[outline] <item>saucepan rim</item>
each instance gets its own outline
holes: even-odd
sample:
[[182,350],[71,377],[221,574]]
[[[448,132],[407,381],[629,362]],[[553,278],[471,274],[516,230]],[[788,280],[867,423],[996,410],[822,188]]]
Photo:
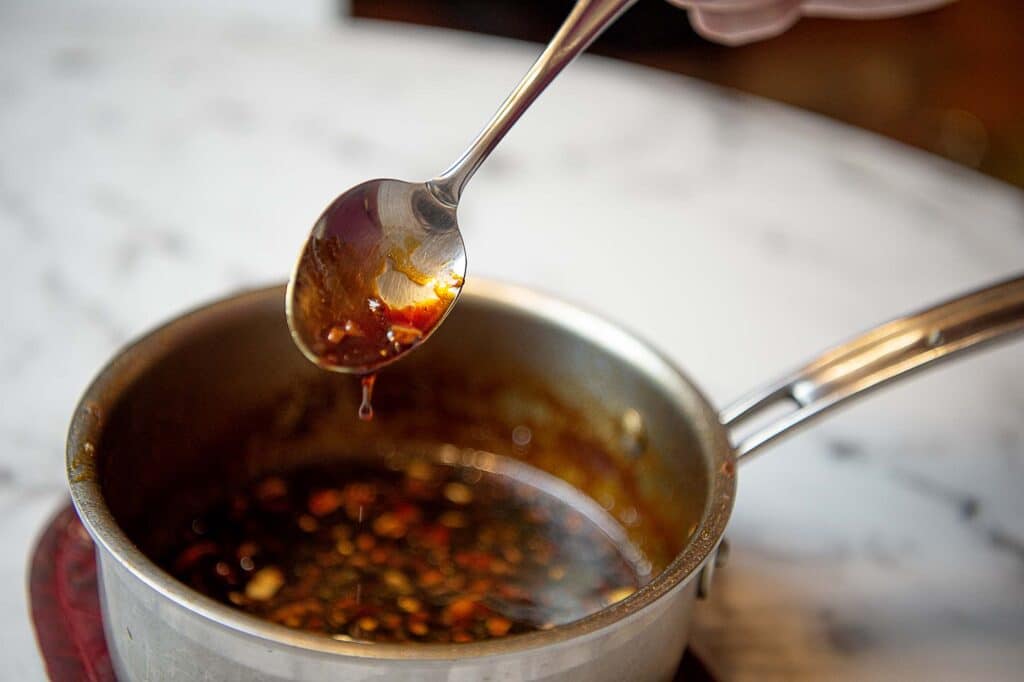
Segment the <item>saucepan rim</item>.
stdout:
[[247,291],[208,303],[176,317],[122,349],[97,375],[77,405],[69,431],[66,466],[72,500],[85,527],[100,548],[149,588],[174,603],[217,624],[277,646],[355,658],[401,662],[446,661],[514,654],[557,645],[576,643],[641,614],[653,604],[685,586],[711,557],[728,523],[735,495],[735,455],[716,411],[696,385],[662,353],[632,333],[598,315],[535,290],[475,277],[465,288],[460,306],[479,304],[516,311],[554,325],[621,358],[673,400],[679,409],[679,418],[688,420],[706,463],[709,489],[701,520],[673,561],[646,585],[626,599],[585,618],[547,630],[479,642],[456,644],[386,644],[335,640],[320,634],[292,630],[238,610],[198,593],[162,570],[129,540],[115,520],[105,500],[95,468],[100,454],[93,444],[100,442],[105,416],[129,386],[177,346],[208,325],[235,316],[245,316],[272,299],[284,303],[285,285],[274,285]]

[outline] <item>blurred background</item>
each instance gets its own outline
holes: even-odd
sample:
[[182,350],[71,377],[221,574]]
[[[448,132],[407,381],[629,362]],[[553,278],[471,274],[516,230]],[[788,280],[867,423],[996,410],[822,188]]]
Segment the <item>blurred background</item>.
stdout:
[[[1024,186],[1024,45],[1024,3],[1019,0],[961,0],[937,10],[895,19],[862,21],[805,18],[783,35],[750,45],[729,48],[701,39],[679,15],[679,10],[663,1],[647,0],[636,5],[591,48],[592,52],[683,74],[806,109],[893,138],[1019,186]],[[338,2],[340,14],[438,26],[541,42],[548,40],[573,4],[572,0],[354,0]]]

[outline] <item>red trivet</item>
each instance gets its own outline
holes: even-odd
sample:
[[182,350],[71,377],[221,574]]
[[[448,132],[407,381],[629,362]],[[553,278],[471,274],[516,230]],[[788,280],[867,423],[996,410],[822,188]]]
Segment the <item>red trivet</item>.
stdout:
[[[43,533],[33,553],[29,583],[32,615],[38,641],[50,679],[56,682],[116,682],[103,632],[98,592],[94,546],[72,507],[68,505],[55,516]],[[675,677],[676,681],[712,681],[713,677],[698,657],[688,650]]]
[[111,682],[115,680],[104,636],[100,612],[94,548],[91,540],[71,506],[67,506],[57,514],[45,530],[34,551],[29,582],[32,615],[39,644],[49,676],[56,682],[65,681]]

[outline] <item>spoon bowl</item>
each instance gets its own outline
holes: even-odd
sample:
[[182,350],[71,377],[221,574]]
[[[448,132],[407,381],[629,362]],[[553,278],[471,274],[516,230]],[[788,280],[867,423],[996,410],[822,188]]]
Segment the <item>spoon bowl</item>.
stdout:
[[360,374],[371,373],[394,361],[426,339],[445,317],[458,296],[466,271],[465,247],[457,224],[455,206],[438,199],[430,184],[378,179],[359,184],[337,197],[316,221],[292,274],[286,296],[287,319],[294,341],[308,358],[325,369]]

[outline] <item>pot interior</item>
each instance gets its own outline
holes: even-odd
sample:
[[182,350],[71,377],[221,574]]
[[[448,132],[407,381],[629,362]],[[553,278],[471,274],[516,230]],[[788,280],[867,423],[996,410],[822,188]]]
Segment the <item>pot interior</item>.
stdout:
[[714,452],[699,425],[707,421],[709,409],[702,397],[655,354],[623,332],[573,308],[520,290],[485,284],[470,288],[431,341],[379,375],[373,401],[376,416],[371,423],[358,420],[359,379],[323,372],[302,357],[289,336],[283,313],[283,288],[268,289],[211,306],[167,326],[133,347],[120,362],[133,369],[130,381],[105,386],[103,424],[96,447],[100,488],[112,515],[129,539],[149,557],[162,553],[171,539],[165,530],[196,513],[227,484],[328,460],[437,450],[464,453],[485,451],[522,461],[573,484],[607,509],[652,564],[654,576],[680,554],[709,511]]

